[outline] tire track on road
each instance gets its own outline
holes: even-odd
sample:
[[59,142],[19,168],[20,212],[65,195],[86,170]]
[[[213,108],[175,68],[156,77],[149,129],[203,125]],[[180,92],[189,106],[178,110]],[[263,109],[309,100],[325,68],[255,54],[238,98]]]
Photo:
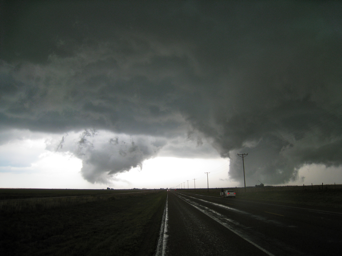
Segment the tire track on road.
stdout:
[[[178,194],[177,196],[182,200],[201,212],[220,224],[249,243],[251,244],[268,255],[305,255],[305,254],[273,238],[267,237],[260,233],[253,230],[249,227],[243,225],[235,220],[231,219],[226,216],[215,211],[209,208]],[[225,206],[210,202],[207,202],[220,207],[225,207]],[[239,211],[241,211],[233,208],[232,209]],[[202,200],[200,200],[206,202],[208,201]],[[226,208],[231,208],[230,206]]]

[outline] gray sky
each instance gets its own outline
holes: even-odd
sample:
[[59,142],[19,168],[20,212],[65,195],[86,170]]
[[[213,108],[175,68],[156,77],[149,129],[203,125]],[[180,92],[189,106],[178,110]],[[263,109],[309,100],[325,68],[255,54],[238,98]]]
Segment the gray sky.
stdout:
[[[69,153],[82,160],[82,177],[92,183],[107,183],[110,176],[142,165],[145,160],[160,156],[184,158],[209,159],[221,157],[230,159],[229,178],[241,183],[241,160],[236,153],[246,153],[247,178],[251,183],[283,184],[299,179],[298,170],[307,165],[321,166],[322,176],[326,167],[341,168],[342,138],[342,4],[337,1],[118,1],[0,1],[0,142],[2,146],[29,136],[39,138],[52,136],[45,149],[52,152]],[[10,160],[3,155],[0,159],[0,166],[17,166],[28,165],[34,161],[34,157],[28,157],[25,163],[15,159]]]

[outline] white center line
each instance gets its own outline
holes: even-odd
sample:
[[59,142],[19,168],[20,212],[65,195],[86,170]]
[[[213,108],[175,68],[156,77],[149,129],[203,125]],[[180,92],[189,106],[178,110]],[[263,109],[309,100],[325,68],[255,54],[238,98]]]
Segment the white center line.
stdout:
[[168,227],[168,197],[167,195],[166,204],[164,210],[163,217],[161,225],[159,239],[158,238],[158,243],[156,251],[156,256],[165,256],[166,254],[167,239],[168,237],[167,233]]

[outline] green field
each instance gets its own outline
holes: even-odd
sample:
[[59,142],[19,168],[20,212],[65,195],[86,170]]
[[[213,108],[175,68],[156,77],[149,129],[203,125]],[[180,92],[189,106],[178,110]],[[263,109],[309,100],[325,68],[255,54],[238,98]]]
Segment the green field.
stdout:
[[153,255],[156,249],[161,221],[166,199],[166,191],[154,191],[128,190],[124,191],[88,190],[0,190],[0,216],[0,255]]

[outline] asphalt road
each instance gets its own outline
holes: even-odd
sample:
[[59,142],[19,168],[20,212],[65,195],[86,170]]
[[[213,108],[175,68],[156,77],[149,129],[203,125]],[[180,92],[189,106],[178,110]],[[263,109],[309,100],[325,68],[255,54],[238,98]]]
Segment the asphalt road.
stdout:
[[164,255],[278,255],[342,255],[342,213],[279,205],[260,203],[254,203],[237,199],[209,197],[169,191],[168,196],[168,213],[167,234]]

